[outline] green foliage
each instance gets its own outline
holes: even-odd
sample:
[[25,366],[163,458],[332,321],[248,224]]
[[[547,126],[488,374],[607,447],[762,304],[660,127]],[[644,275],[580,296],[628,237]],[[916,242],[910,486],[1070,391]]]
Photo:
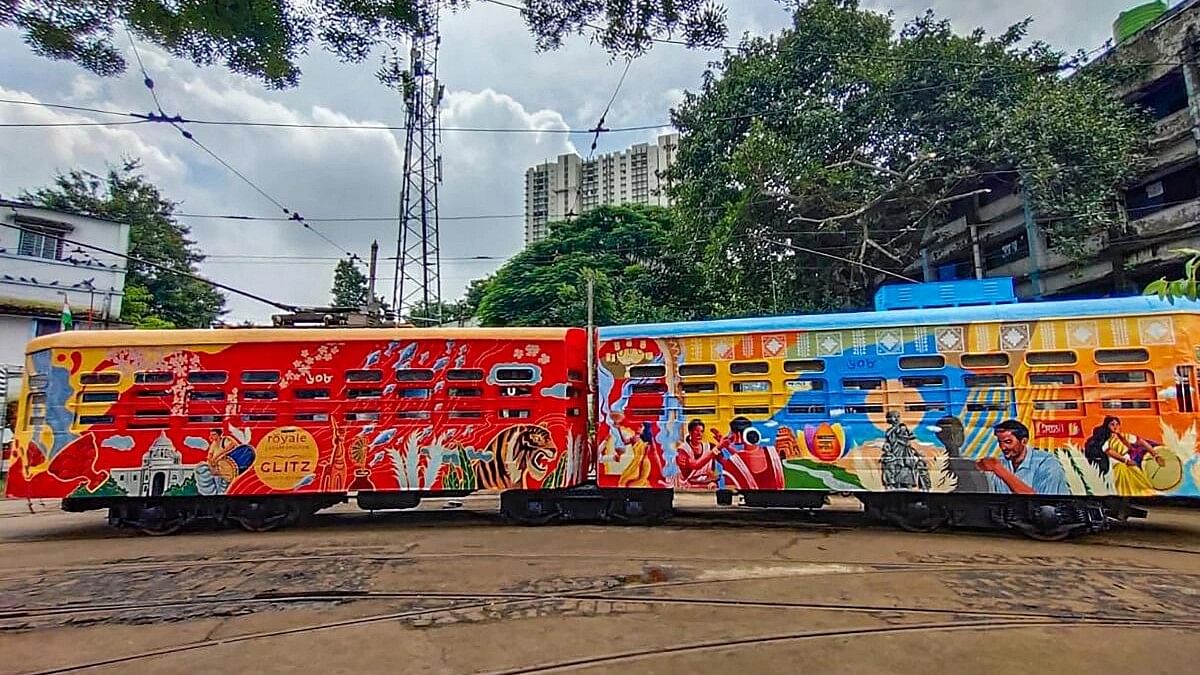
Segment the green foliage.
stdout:
[[1184,265],[1184,274],[1182,279],[1169,280],[1164,277],[1149,284],[1145,290],[1145,295],[1155,295],[1162,299],[1167,300],[1173,303],[1176,299],[1183,298],[1194,301],[1200,298],[1200,250],[1186,248],[1170,251],[1191,257]]
[[[1004,190],[1024,182],[1043,227],[1058,249],[1082,257],[1088,237],[1120,227],[1119,188],[1136,173],[1149,130],[1148,119],[1116,98],[1103,74],[1085,70],[1064,78],[1068,60],[1041,42],[1025,43],[1028,21],[992,37],[979,30],[961,36],[930,12],[895,31],[888,17],[861,9],[855,0],[809,0],[798,4],[791,28],[770,39],[749,39],[706,73],[701,91],[687,94],[672,118],[684,136],[671,178],[683,236],[714,292],[719,315],[756,314],[862,306],[887,276],[864,265],[902,274],[915,267],[926,225],[944,220],[950,209],[986,190]],[[853,261],[845,263],[791,247],[814,249]]]
[[335,268],[331,293],[334,307],[347,307],[362,308],[366,306],[368,297],[368,278],[356,265],[351,259],[339,260]]
[[194,476],[189,476],[182,484],[172,487],[164,493],[164,496],[198,496],[199,494]]
[[129,494],[115,482],[110,475],[96,491],[89,491],[86,484],[81,485],[71,493],[70,497],[125,497]]
[[[138,172],[138,161],[126,161],[122,166],[109,168],[105,177],[79,170],[59,175],[52,186],[24,195],[25,199],[59,210],[110,220],[130,226],[128,255],[184,273],[197,274],[197,265],[205,259],[189,237],[190,229],[177,222],[173,216],[176,204],[163,196],[157,188]],[[122,318],[143,327],[206,328],[224,313],[225,297],[216,289],[202,281],[154,268],[133,260],[127,261],[126,286],[133,300],[123,307]]]
[[694,319],[708,316],[709,307],[695,264],[683,256],[684,245],[672,236],[678,227],[672,212],[657,206],[609,206],[592,210],[570,222],[554,224],[548,237],[527,247],[498,270],[484,292],[476,315],[483,326],[556,326],[585,325],[587,318],[587,278],[594,278],[595,320],[598,325]]
[[[198,65],[222,64],[234,72],[258,78],[275,89],[296,86],[301,74],[297,62],[313,42],[345,62],[362,63],[379,46],[398,54],[411,36],[423,32],[428,23],[412,0],[56,0],[3,0],[0,4],[0,27],[14,25],[35,52],[52,59],[70,60],[98,74],[117,75],[128,66],[113,38],[123,37],[125,26],[140,37]],[[585,32],[614,54],[635,55],[645,51],[657,36],[681,32],[684,43],[695,46],[716,46],[726,37],[724,10],[707,0],[666,0],[632,3],[625,0],[538,0],[522,13],[541,50],[557,48],[565,36]],[[381,79],[392,81],[398,62],[394,57],[380,70]],[[455,11],[469,4],[468,0],[443,0],[442,6]]]

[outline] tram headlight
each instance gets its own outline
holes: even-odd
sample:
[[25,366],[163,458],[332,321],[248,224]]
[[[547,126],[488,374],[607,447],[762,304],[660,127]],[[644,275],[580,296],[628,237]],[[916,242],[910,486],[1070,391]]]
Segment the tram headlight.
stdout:
[[762,439],[761,433],[755,427],[750,427],[744,431],[743,436],[745,442],[752,445],[756,445],[760,443]]

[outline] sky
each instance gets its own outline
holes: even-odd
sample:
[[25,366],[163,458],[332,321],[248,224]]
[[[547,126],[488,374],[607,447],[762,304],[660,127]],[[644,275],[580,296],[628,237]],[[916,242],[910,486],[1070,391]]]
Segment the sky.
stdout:
[[[402,132],[360,129],[325,130],[193,125],[194,137],[269,194],[265,197],[167,125],[146,124],[132,126],[17,129],[0,127],[0,196],[11,198],[50,183],[57,173],[77,168],[97,172],[127,156],[141,159],[143,174],[190,215],[281,216],[272,199],[306,217],[319,235],[293,222],[243,221],[188,216],[181,218],[208,259],[200,267],[206,277],[287,303],[308,306],[327,305],[334,264],[349,251],[366,258],[372,241],[381,243],[380,295],[391,298],[403,151]],[[499,134],[445,132],[442,145],[444,182],[439,189],[443,297],[449,301],[461,296],[468,282],[491,272],[522,247],[524,170],[531,165],[577,149],[586,154],[591,137],[544,131],[593,128],[625,66],[584,37],[570,38],[560,50],[538,53],[517,11],[478,0],[462,11],[443,15],[439,73],[446,91],[441,120],[443,127],[529,128],[543,133]],[[166,112],[191,118],[364,125],[401,125],[405,121],[402,100],[373,77],[379,60],[347,65],[315,49],[301,61],[302,79],[297,88],[279,92],[217,67],[199,67],[142,43],[139,50]],[[1112,21],[1135,0],[994,1],[990,0],[863,0],[863,6],[906,20],[931,8],[963,33],[980,26],[992,33],[1032,16],[1031,36],[1065,50],[1094,49],[1111,36]],[[73,64],[34,56],[14,29],[0,29],[0,98],[149,113],[154,105],[135,68],[118,77],[100,78]],[[661,44],[634,61],[606,119],[607,127],[665,125],[684,91],[697,91],[707,64],[720,54]],[[725,0],[731,41],[744,34],[767,35],[789,25],[786,3],[769,0]],[[98,115],[0,103],[0,123],[102,120]],[[225,321],[267,323],[275,308],[231,294]],[[653,140],[658,131],[603,134],[599,152]],[[356,222],[317,222],[322,218],[391,218]]]

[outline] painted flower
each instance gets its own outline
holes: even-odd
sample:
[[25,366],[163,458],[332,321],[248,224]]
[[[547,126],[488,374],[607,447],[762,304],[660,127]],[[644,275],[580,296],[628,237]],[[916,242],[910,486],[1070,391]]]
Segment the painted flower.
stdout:
[[542,365],[546,365],[551,362],[551,358],[549,354],[544,353],[538,358],[538,362]]

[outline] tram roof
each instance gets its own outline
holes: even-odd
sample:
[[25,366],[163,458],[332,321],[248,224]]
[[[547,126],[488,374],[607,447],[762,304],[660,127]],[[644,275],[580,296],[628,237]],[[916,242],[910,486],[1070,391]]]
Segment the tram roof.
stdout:
[[860,312],[851,312],[652,324],[638,324],[599,328],[599,339],[661,338],[782,331],[836,330],[898,326],[935,326],[951,324],[1051,320],[1176,313],[1200,313],[1200,303],[1183,299],[1171,303],[1153,296],[1135,296],[1131,297],[1037,302]]
[[563,340],[574,328],[457,328],[239,328],[160,330],[81,330],[55,333],[33,339],[26,348],[27,353],[53,348],[120,347],[148,347],[277,342],[317,342],[447,340]]

